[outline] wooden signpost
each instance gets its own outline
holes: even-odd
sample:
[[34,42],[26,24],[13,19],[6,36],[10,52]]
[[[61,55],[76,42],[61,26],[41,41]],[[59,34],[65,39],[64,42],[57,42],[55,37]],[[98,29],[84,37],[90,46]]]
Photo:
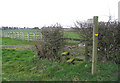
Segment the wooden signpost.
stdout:
[[97,52],[98,38],[98,16],[94,16],[93,19],[94,26],[93,27],[93,50],[92,63],[92,74],[93,76],[96,72],[96,68],[97,58]]

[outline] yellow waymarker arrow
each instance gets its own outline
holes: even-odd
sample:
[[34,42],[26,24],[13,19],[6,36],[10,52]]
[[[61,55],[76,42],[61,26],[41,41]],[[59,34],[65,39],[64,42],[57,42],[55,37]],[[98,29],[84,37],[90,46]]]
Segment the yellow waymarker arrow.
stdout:
[[95,34],[95,36],[98,36],[98,34]]

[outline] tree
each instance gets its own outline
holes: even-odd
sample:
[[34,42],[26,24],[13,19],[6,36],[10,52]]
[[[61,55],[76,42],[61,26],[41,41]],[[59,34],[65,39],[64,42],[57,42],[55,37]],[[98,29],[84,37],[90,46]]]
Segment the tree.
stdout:
[[39,29],[39,27],[35,27],[32,29]]

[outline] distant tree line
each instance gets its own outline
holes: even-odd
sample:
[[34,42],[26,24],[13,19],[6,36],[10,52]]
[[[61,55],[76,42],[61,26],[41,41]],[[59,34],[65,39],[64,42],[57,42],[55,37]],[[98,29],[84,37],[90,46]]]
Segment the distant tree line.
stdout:
[[18,27],[12,27],[4,26],[3,25],[2,30],[14,29],[18,29]]
[[28,27],[21,28],[19,27],[14,27],[2,26],[1,29],[4,30],[8,30],[21,29],[39,29],[39,27],[30,28]]

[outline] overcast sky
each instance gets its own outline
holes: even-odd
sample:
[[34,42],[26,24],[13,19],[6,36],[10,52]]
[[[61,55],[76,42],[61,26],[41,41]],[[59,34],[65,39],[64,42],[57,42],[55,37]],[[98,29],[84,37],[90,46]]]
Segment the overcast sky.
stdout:
[[6,26],[23,27],[36,27],[49,26],[49,25],[57,23],[57,22],[64,26],[73,26],[74,22],[77,20],[83,21],[89,19],[89,18],[93,18],[93,16],[99,16],[99,21],[106,21],[108,20],[109,12],[110,10],[110,13],[113,18],[114,19],[118,19],[118,1],[120,1],[120,0],[0,0],[0,26]]

